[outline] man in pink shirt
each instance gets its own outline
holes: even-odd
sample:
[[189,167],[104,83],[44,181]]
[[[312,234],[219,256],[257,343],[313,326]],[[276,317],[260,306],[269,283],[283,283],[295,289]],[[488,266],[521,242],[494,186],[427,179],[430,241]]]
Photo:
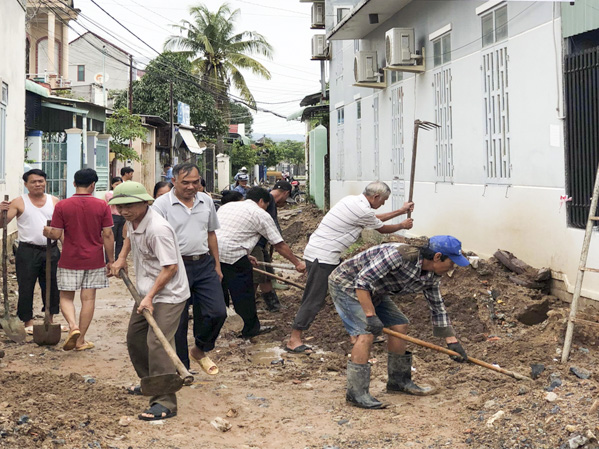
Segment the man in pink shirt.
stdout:
[[[62,313],[69,325],[70,332],[63,346],[64,350],[84,350],[93,348],[94,344],[84,339],[94,314],[96,289],[108,287],[107,275],[114,260],[114,239],[112,231],[113,222],[109,206],[102,200],[92,196],[98,177],[95,170],[87,168],[76,172],[74,178],[76,193],[70,198],[61,201],[56,204],[51,225],[44,228],[44,236],[56,240],[64,236],[63,249],[58,266],[57,281],[60,292],[60,304]],[[82,306],[78,323],[76,319],[74,298],[76,290],[81,290],[80,294]],[[106,266],[104,250],[108,261]]]

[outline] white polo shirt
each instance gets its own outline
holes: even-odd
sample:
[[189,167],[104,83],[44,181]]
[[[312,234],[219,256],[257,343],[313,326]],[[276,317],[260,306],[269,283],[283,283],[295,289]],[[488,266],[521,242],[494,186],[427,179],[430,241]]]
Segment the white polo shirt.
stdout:
[[136,286],[142,298],[150,291],[163,267],[169,265],[178,265],[178,270],[165,286],[153,299],[153,303],[163,303],[176,304],[185,301],[191,296],[185,268],[179,249],[175,232],[168,222],[149,207],[148,211],[135,231],[131,222],[127,222],[129,237],[133,254],[136,278]]
[[321,263],[334,265],[339,264],[341,254],[360,237],[361,232],[364,228],[379,229],[384,225],[382,221],[376,217],[375,212],[365,195],[361,194],[356,196],[347,196],[340,200],[325,216],[317,228],[311,235],[307,246],[304,251],[304,259],[313,262],[316,258]]

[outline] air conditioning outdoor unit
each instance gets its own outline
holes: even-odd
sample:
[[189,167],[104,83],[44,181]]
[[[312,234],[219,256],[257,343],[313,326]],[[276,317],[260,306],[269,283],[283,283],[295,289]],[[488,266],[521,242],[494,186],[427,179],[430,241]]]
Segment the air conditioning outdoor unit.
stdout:
[[311,18],[312,16],[311,25],[311,29],[320,29],[325,27],[325,3],[313,3],[311,10]]
[[326,59],[327,57],[326,38],[325,34],[320,34],[312,36],[312,59]]
[[414,28],[392,28],[385,33],[386,53],[386,62],[388,66],[408,65],[412,65],[416,62],[412,55],[414,55]]
[[377,51],[359,51],[355,53],[354,66],[354,75],[356,83],[373,82],[378,82],[378,70]]

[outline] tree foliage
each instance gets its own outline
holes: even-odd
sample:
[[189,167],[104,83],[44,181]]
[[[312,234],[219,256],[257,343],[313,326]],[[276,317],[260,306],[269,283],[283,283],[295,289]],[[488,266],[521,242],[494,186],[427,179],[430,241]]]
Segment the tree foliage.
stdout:
[[120,108],[106,120],[106,127],[107,131],[112,137],[110,144],[111,151],[115,153],[115,158],[120,161],[133,160],[139,161],[141,158],[129,145],[129,141],[139,138],[141,139],[146,137],[146,131],[142,124],[140,116],[130,114],[126,108]]
[[296,165],[300,165],[305,163],[305,147],[303,142],[287,140],[282,142],[278,142],[276,145],[278,156],[280,158],[280,162],[288,162]]
[[258,163],[259,159],[257,155],[256,147],[252,145],[243,145],[237,141],[232,144],[230,156],[231,163],[232,167],[232,171],[234,174],[237,173],[240,168],[244,166],[251,170],[251,167]]
[[254,119],[249,108],[238,103],[230,102],[230,124],[245,124],[245,135],[251,138],[253,131],[252,127]]
[[[199,87],[197,78],[193,76],[191,64],[184,55],[170,52],[164,52],[149,63],[142,78],[133,84],[133,112],[137,114],[154,115],[159,116],[168,122],[170,118],[170,80],[173,84],[174,116],[176,121],[176,112],[177,100],[189,104],[191,116],[191,124],[196,126],[205,124],[206,138],[213,138],[225,132],[227,128],[221,114],[217,109],[213,97]],[[126,95],[119,95],[115,100],[115,107],[126,107]]]

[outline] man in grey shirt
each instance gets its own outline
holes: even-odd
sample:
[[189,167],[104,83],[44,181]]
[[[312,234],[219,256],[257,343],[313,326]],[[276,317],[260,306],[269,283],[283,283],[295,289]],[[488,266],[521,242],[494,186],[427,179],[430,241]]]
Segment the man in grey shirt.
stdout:
[[193,304],[193,332],[196,344],[188,351],[187,335],[188,323],[188,307],[184,308],[175,338],[177,354],[188,369],[191,356],[203,369],[209,375],[218,375],[218,368],[205,353],[214,349],[216,339],[226,319],[226,309],[221,284],[222,274],[220,264],[217,240],[215,230],[220,227],[213,201],[207,194],[197,191],[201,179],[198,167],[191,163],[182,163],[173,168],[173,190],[155,200],[152,208],[166,219],[175,231],[186,270],[191,295],[187,304]]

